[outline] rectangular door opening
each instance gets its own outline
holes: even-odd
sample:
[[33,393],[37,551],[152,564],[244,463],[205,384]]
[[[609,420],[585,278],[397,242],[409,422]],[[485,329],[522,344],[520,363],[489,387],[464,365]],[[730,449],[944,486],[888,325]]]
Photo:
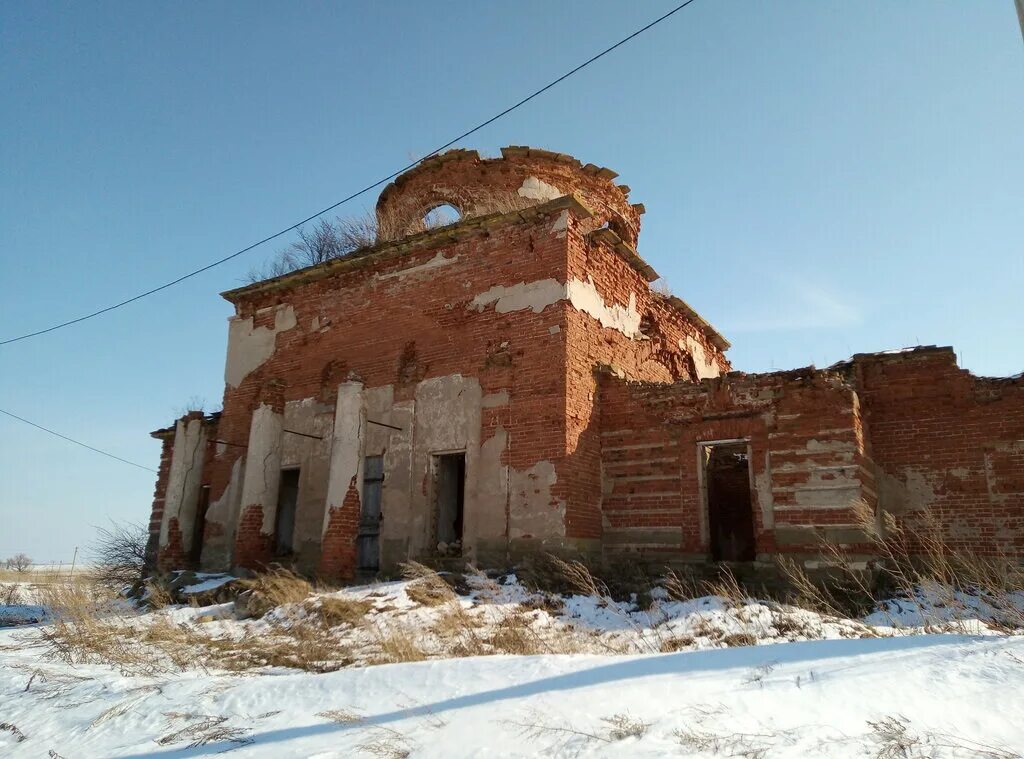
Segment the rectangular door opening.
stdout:
[[275,522],[275,554],[279,556],[290,555],[293,551],[293,541],[297,503],[298,499],[300,472],[299,468],[281,470],[279,491]]
[[360,519],[357,540],[357,569],[364,571],[377,571],[379,567],[379,544],[380,526],[383,516],[381,511],[382,487],[384,479],[383,456],[365,456],[364,465],[364,477]]
[[198,566],[201,557],[202,545],[204,537],[206,514],[209,506],[210,492],[210,485],[203,485],[200,489],[197,504],[191,539],[189,561],[192,566]]
[[462,549],[466,460],[464,452],[434,456],[436,482],[435,496],[436,532],[438,553],[448,555],[460,555]]
[[753,561],[756,556],[755,529],[752,503],[750,465],[747,441],[716,444],[703,444],[702,448],[712,560],[717,561]]

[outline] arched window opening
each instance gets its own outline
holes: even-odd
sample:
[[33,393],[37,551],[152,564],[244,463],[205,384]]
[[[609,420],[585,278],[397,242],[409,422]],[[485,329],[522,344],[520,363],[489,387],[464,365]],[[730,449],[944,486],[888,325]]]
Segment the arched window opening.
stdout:
[[450,204],[445,203],[436,206],[427,211],[424,215],[422,221],[425,228],[430,229],[444,226],[455,223],[461,219],[461,214],[457,208]]

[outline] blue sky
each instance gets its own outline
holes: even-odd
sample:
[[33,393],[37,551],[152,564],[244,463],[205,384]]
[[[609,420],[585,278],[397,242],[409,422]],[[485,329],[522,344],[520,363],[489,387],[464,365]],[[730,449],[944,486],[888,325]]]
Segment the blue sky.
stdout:
[[[639,250],[678,293],[731,339],[734,367],[749,371],[828,364],[859,352],[922,344],[954,345],[964,366],[979,374],[1002,375],[1024,371],[1021,304],[1024,273],[1024,47],[1011,0],[699,1],[465,143],[488,154],[509,143],[556,149],[616,170],[647,209]],[[5,3],[0,13],[0,339],[46,326],[159,284],[290,224],[445,142],[674,6],[671,2],[353,2],[340,3]],[[219,405],[229,305],[217,296],[276,250],[271,245],[116,313],[0,349],[0,407],[132,460],[156,467],[159,447],[147,433],[171,421],[194,396]],[[106,519],[146,521],[154,478],[0,416],[0,557],[23,549],[39,560],[66,560]],[[372,194],[347,207],[355,213],[373,204]]]

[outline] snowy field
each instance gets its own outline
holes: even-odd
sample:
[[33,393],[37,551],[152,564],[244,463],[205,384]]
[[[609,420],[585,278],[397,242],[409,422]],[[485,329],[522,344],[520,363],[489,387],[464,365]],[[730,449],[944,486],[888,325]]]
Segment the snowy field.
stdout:
[[[903,602],[862,620],[844,620],[775,605],[706,597],[680,603],[663,597],[644,611],[597,596],[538,597],[510,577],[498,583],[477,576],[459,595],[432,599],[421,581],[388,583],[335,592],[275,608],[261,618],[238,619],[232,603],[170,607],[154,612],[108,611],[117,624],[140,630],[168,624],[213,638],[247,641],[285,636],[317,620],[319,635],[343,655],[323,673],[269,665],[230,670],[209,659],[175,667],[160,662],[161,649],[153,649],[154,667],[61,661],[39,640],[48,623],[0,629],[0,757],[190,757],[228,753],[241,757],[524,757],[531,756],[752,757],[981,757],[1003,759],[1024,755],[1024,637],[999,633],[978,612],[976,621],[925,619],[938,611]],[[536,648],[577,654],[458,655],[502,650],[495,635],[525,626]],[[361,609],[360,621],[324,623],[318,609],[332,600]],[[410,647],[404,656],[424,660],[376,665],[396,635]],[[210,592],[222,579],[201,577],[194,587]],[[38,602],[29,586],[20,593],[27,608]],[[921,623],[944,634],[922,634]]]

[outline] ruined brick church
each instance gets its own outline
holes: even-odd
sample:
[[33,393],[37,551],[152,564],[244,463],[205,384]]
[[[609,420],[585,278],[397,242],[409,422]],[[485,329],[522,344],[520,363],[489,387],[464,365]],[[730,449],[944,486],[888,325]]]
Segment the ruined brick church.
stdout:
[[[150,562],[161,569],[230,570],[280,563],[332,579],[390,570],[405,560],[465,559],[481,566],[504,565],[536,550],[581,555],[596,561],[630,557],[659,565],[722,560],[758,564],[781,554],[812,562],[824,538],[870,556],[861,514],[889,512],[910,523],[930,514],[952,546],[981,555],[1024,558],[1024,378],[979,378],[958,367],[952,349],[933,347],[856,356],[828,368],[749,374],[733,370],[725,355],[730,343],[681,299],[650,288],[658,274],[636,253],[644,206],[631,201],[615,172],[553,151],[509,146],[496,159],[459,149],[425,160],[384,189],[377,202],[378,240],[348,255],[222,294],[236,309],[229,323],[222,412],[191,413],[153,434],[163,446],[150,527]],[[424,220],[442,204],[458,212],[455,222],[432,228]]]

